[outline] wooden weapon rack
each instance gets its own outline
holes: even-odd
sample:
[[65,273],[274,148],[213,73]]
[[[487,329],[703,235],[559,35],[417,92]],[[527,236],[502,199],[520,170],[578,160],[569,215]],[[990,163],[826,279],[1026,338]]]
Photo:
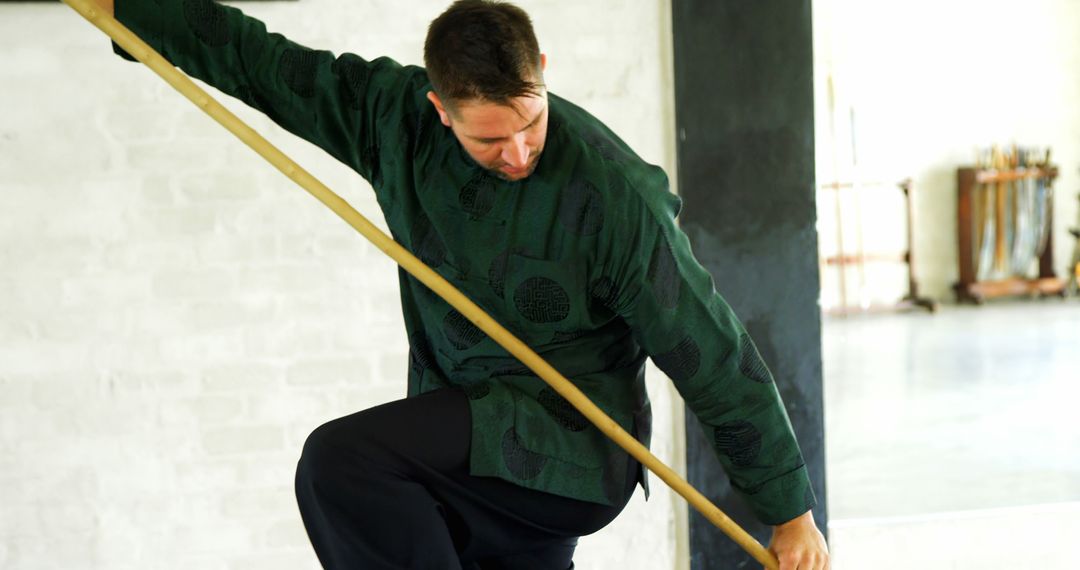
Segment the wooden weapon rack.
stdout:
[[[867,253],[860,250],[853,254],[847,253],[842,228],[843,226],[839,196],[837,196],[836,231],[838,250],[837,255],[821,258],[824,265],[838,268],[840,273],[839,283],[840,297],[840,306],[827,310],[826,313],[845,315],[851,312],[872,312],[888,310],[924,309],[932,313],[938,310],[938,302],[920,294],[914,267],[915,259],[913,248],[914,236],[912,197],[914,190],[911,179],[905,179],[894,185],[903,193],[905,221],[905,250],[897,253]],[[901,263],[905,265],[907,276],[907,293],[903,298],[891,305],[877,305],[859,308],[849,305],[844,271],[847,266],[854,266],[860,270],[866,263]],[[894,186],[886,183],[866,183],[835,182],[819,186],[824,190],[839,191],[867,186],[885,188]]]
[[[1057,168],[1051,165],[1035,167],[1006,169],[958,168],[958,212],[959,280],[954,287],[959,301],[979,304],[988,298],[1023,295],[1063,295],[1067,283],[1055,275],[1053,268],[1052,185],[1058,174]],[[1034,183],[1045,189],[1044,204],[1045,228],[1034,246],[1040,248],[1032,252],[1032,265],[1037,255],[1038,271],[1036,276],[1027,275],[1027,267],[1009,267],[1007,260],[1010,251],[1014,251],[1014,242],[1021,233],[1017,217],[1018,189],[1025,184]]]

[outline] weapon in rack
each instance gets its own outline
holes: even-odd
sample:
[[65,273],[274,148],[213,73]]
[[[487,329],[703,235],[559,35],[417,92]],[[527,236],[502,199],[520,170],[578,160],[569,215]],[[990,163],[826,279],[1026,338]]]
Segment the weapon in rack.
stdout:
[[[1070,276],[1068,288],[1071,294],[1075,294],[1080,293],[1080,214],[1078,214],[1078,225],[1069,230],[1074,237],[1076,241],[1069,270]],[[1080,201],[1080,192],[1077,197]]]

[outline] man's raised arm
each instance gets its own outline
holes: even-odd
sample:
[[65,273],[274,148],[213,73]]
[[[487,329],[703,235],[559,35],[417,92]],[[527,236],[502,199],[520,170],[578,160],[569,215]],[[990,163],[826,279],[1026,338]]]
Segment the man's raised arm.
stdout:
[[[327,51],[309,49],[275,33],[269,33],[263,23],[245,15],[238,9],[222,5],[210,0],[116,0],[95,0],[104,8],[177,67],[265,114],[285,129],[317,145],[370,180],[378,149],[392,146],[380,138],[380,119],[398,114],[394,108],[411,94],[407,84],[410,76],[395,62],[387,58],[368,61],[351,53],[338,57]],[[396,124],[384,134],[396,137]]]

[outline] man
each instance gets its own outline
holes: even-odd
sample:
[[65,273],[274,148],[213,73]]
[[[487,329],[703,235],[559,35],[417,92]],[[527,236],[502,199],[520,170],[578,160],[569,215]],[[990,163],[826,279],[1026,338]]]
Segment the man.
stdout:
[[[645,163],[601,123],[581,109],[548,92],[542,76],[546,66],[527,15],[512,5],[484,0],[459,0],[431,24],[425,46],[425,68],[311,50],[266,31],[262,23],[208,0],[122,0],[116,6],[117,17],[180,68],[259,109],[292,132],[322,147],[370,181],[394,237],[454,284],[558,368],[623,427],[648,444],[651,420],[642,371],[648,355],[671,377],[712,438],[722,464],[762,521],[776,526],[772,544],[785,570],[819,570],[828,566],[825,544],[809,513],[815,502],[805,467],[770,374],[746,332],[717,293],[674,222],[679,206],[661,170]],[[321,563],[328,568],[570,569],[577,537],[601,529],[621,511],[638,483],[647,486],[641,467],[593,427],[571,406],[448,305],[408,275],[400,273],[401,300],[411,347],[407,398],[329,422],[310,435],[297,468],[296,491],[303,519]]]

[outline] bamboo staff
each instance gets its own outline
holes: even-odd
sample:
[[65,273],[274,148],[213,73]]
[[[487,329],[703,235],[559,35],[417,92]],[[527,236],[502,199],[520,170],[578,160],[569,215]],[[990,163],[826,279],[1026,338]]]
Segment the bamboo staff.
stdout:
[[275,167],[323,203],[408,272],[430,288],[546,382],[611,439],[681,495],[696,509],[768,569],[777,570],[779,566],[776,557],[698,491],[654,455],[593,403],[575,386],[526,345],[514,336],[441,276],[375,226],[340,197],[224,107],[128,29],[90,0],[62,0],[106,34],[128,53],[147,66]]

